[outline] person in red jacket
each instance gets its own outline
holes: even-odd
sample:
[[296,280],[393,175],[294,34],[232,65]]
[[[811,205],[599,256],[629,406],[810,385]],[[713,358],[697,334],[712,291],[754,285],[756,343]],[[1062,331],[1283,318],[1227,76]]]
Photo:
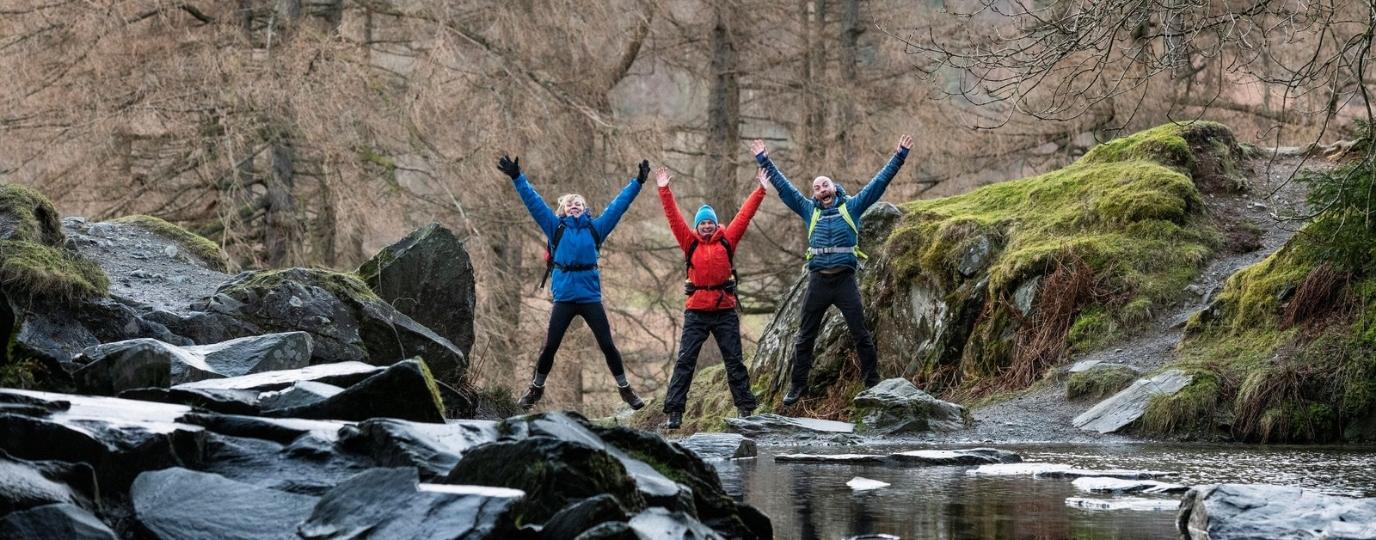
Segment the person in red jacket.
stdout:
[[751,391],[748,372],[743,361],[733,260],[735,251],[765,195],[767,180],[762,169],[756,176],[760,186],[748,196],[737,215],[724,227],[720,226],[714,210],[705,204],[696,212],[692,228],[685,222],[669,187],[670,175],[666,167],[656,170],[656,181],[660,198],[673,235],[684,252],[687,274],[684,324],[679,353],[668,388],[664,408],[668,418],[665,427],[672,429],[680,427],[699,352],[709,334],[714,336],[722,355],[733,400],[741,416],[749,416],[757,406],[756,398]]

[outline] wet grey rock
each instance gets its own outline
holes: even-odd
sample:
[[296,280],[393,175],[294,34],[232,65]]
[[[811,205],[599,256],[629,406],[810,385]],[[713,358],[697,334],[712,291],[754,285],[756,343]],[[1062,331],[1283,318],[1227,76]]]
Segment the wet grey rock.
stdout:
[[920,450],[894,453],[889,457],[893,462],[909,465],[935,466],[944,465],[981,465],[1001,463],[1016,463],[1021,461],[1021,456],[1015,453],[1003,450],[988,448],[976,448],[959,450]]
[[603,450],[580,442],[543,436],[534,436],[518,440],[489,443],[469,450],[444,480],[448,483],[503,487],[523,490],[529,495],[523,504],[523,516],[532,523],[544,523],[563,508],[577,501],[603,494],[611,495],[625,508],[634,511],[645,508],[645,502],[638,492],[636,483],[617,459]]
[[59,503],[35,507],[27,510],[0,515],[0,538],[31,540],[116,540],[117,536],[95,516],[81,507],[73,504]]
[[1033,476],[1037,478],[1054,478],[1063,479],[1096,478],[1131,480],[1148,480],[1175,476],[1176,473],[1165,471],[1159,471],[1124,469],[1084,469],[1068,468],[1062,469],[1056,468],[1034,472]]
[[1098,359],[1089,359],[1085,360],[1081,360],[1074,363],[1066,372],[1072,374],[1091,370],[1092,369],[1103,364],[1103,361]]
[[474,325],[476,298],[474,270],[463,243],[448,229],[435,222],[415,231],[396,243],[385,248],[357,269],[359,276],[377,295],[401,312],[453,343],[463,354],[469,354],[474,340]]
[[230,414],[255,415],[259,413],[258,393],[252,391],[224,389],[178,388],[138,388],[120,392],[118,397],[122,399],[149,401],[164,403],[185,405],[214,412]]
[[402,358],[417,356],[425,359],[439,380],[455,384],[460,383],[467,368],[467,359],[455,345],[381,300],[353,277],[316,269],[291,268],[284,270],[242,273],[218,288],[210,298],[193,306],[201,314],[176,324],[176,330],[200,342],[206,342],[273,332],[303,331],[310,334],[313,341],[312,364],[357,361],[386,366]]
[[312,349],[312,341],[309,334],[302,332],[286,332],[239,338],[214,344],[186,347],[186,351],[201,358],[214,371],[225,377],[231,377],[263,372],[299,369],[309,365]]
[[272,418],[219,414],[188,413],[179,418],[180,422],[195,425],[216,433],[229,436],[253,438],[273,441],[283,444],[292,444],[305,437],[310,437],[333,445],[339,438],[339,432],[351,424],[342,421],[314,420],[295,418]]
[[1026,280],[1015,289],[1013,296],[1014,305],[1023,315],[1027,315],[1032,311],[1035,301],[1040,290],[1041,276],[1035,276]]
[[1134,493],[1165,494],[1182,493],[1189,490],[1189,486],[1174,484],[1152,480],[1123,479],[1108,477],[1082,477],[1075,479],[1072,483],[1078,490],[1096,493]]
[[615,497],[604,494],[585,499],[565,507],[546,521],[540,535],[546,538],[574,538],[586,531],[606,522],[626,522],[629,518]]
[[675,512],[656,507],[644,511],[636,515],[630,520],[629,525],[642,540],[686,540],[690,539],[715,540],[724,540],[724,537],[692,516],[682,512]]
[[776,454],[773,461],[783,463],[836,463],[859,464],[881,464],[888,461],[888,456],[875,454],[819,454],[794,453],[790,454]]
[[618,522],[606,522],[590,529],[575,537],[574,540],[641,540],[641,537],[632,529],[628,523]]
[[991,242],[987,236],[980,235],[968,246],[962,254],[957,269],[962,275],[968,278],[977,274],[987,267],[993,247]]
[[368,456],[380,467],[416,467],[422,479],[427,481],[446,477],[465,453],[477,446],[498,440],[497,423],[492,421],[462,420],[439,424],[411,422],[387,418],[367,420],[341,430],[340,435],[341,446],[355,453]]
[[312,381],[299,381],[284,390],[264,392],[258,395],[260,406],[265,410],[282,409],[312,405],[318,403],[345,390],[333,385]]
[[211,379],[179,385],[175,388],[190,389],[235,390],[245,390],[261,392],[281,390],[303,381],[313,381],[340,387],[348,387],[379,373],[387,368],[359,362],[344,362],[331,364],[321,364],[293,370],[263,372],[243,376]]
[[810,436],[844,434],[854,434],[856,425],[850,423],[817,419],[788,417],[770,413],[765,413],[742,418],[726,418],[727,428],[748,437]]
[[1187,492],[1181,502],[1177,522],[1179,532],[1188,538],[1218,540],[1266,538],[1322,538],[1367,539],[1376,538],[1376,498],[1354,498],[1323,494],[1314,490],[1288,486],[1233,484],[1197,486]]
[[414,359],[400,362],[336,394],[316,403],[295,407],[265,411],[264,415],[289,418],[354,420],[359,421],[380,417],[386,417],[423,422],[444,422],[444,408],[437,391],[422,361]]
[[140,338],[95,346],[84,351],[75,359],[75,363],[82,366],[73,374],[78,390],[84,393],[111,396],[128,389],[157,387],[164,388],[169,386],[211,378],[221,377],[199,357],[189,354],[179,347],[149,338]]
[[130,493],[136,520],[146,529],[162,540],[197,540],[205,538],[248,539],[295,539],[295,527],[308,517],[317,498],[263,488],[225,478],[218,475],[177,468],[142,473],[131,486]]
[[1102,401],[1078,416],[1073,421],[1073,425],[1081,429],[1106,433],[1118,431],[1139,419],[1145,411],[1148,404],[1153,397],[1173,395],[1192,382],[1193,376],[1172,368],[1150,378],[1140,379],[1124,390]]
[[201,462],[206,435],[201,427],[179,422],[191,409],[185,406],[110,398],[5,389],[0,391],[0,437],[0,448],[18,458],[34,460],[51,460],[89,463],[96,472],[99,487],[103,493],[119,493],[142,471],[178,466],[193,466]]
[[524,494],[520,491],[502,488],[460,485],[421,484],[414,468],[380,468],[362,473],[342,483],[322,497],[306,522],[300,525],[297,532],[304,539],[394,538],[447,540],[457,538],[510,538],[516,534],[515,520]]
[[99,499],[94,471],[86,463],[69,463],[53,461],[29,461],[16,458],[0,451],[0,515],[26,510],[36,507],[57,504],[71,504],[87,509],[96,510]]
[[1167,499],[1136,497],[1118,497],[1110,499],[1099,499],[1076,497],[1066,498],[1066,506],[1088,510],[1123,511],[1146,511],[1151,512],[1176,510],[1180,503],[1173,499]]
[[964,429],[972,423],[971,417],[965,408],[955,404],[937,399],[920,390],[908,380],[901,378],[893,378],[882,381],[878,384],[857,394],[853,400],[855,406],[856,428],[859,433],[890,435],[916,433],[930,431],[954,431]]
[[742,435],[734,433],[712,433],[700,432],[678,441],[678,444],[704,460],[723,459],[733,459],[749,457],[757,456],[757,447],[755,441]]

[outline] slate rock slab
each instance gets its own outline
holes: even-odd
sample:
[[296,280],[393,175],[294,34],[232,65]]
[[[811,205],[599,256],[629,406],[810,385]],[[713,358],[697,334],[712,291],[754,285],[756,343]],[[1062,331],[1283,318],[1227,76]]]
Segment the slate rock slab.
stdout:
[[228,479],[219,475],[177,468],[142,473],[131,486],[130,493],[136,519],[146,529],[162,540],[197,540],[206,538],[229,539],[295,539],[295,527],[308,518],[317,498],[268,489]]

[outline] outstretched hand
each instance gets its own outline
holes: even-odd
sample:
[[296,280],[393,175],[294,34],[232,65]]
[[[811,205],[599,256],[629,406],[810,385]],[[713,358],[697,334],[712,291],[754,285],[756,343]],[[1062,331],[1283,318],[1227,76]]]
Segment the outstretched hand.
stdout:
[[648,160],[642,160],[638,167],[638,173],[636,178],[639,183],[643,184],[647,180],[650,170]]
[[756,139],[751,142],[750,146],[752,153],[756,156],[760,156],[765,154],[767,150],[764,142],[760,139]]
[[520,176],[519,157],[512,159],[508,156],[504,154],[499,160],[498,165],[499,170],[513,179],[513,180]]
[[764,168],[757,168],[756,179],[759,183],[762,189],[767,189],[769,185],[769,181],[766,174]]
[[898,144],[898,150],[906,150],[911,148],[912,144],[912,137],[908,134],[903,134],[900,138]]
[[670,183],[671,175],[667,167],[661,166],[655,170],[655,176],[657,187],[666,187]]

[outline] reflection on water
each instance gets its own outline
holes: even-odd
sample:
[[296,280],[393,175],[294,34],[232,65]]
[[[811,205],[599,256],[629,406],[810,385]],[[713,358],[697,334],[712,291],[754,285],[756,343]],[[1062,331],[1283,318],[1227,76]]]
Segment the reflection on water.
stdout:
[[[903,467],[879,465],[774,463],[773,454],[797,452],[854,453],[857,449],[761,447],[759,458],[715,463],[728,491],[770,515],[778,538],[837,539],[860,534],[888,533],[907,538],[1052,538],[1119,539],[1176,537],[1173,511],[1090,510],[1066,507],[1066,497],[1112,498],[1108,495],[1078,493],[1068,480],[1034,479],[1029,476],[977,477],[965,474],[969,467]],[[1179,472],[1174,481],[1190,485],[1221,482],[1264,483],[1298,485],[1341,494],[1376,496],[1376,449],[1175,445],[1119,445],[1111,446],[1043,446],[1001,447],[1021,453],[1026,461],[1064,463],[1079,467],[1148,469]],[[857,476],[888,482],[892,487],[856,493],[844,484]],[[866,447],[865,452],[883,453],[913,449],[908,447]]]

